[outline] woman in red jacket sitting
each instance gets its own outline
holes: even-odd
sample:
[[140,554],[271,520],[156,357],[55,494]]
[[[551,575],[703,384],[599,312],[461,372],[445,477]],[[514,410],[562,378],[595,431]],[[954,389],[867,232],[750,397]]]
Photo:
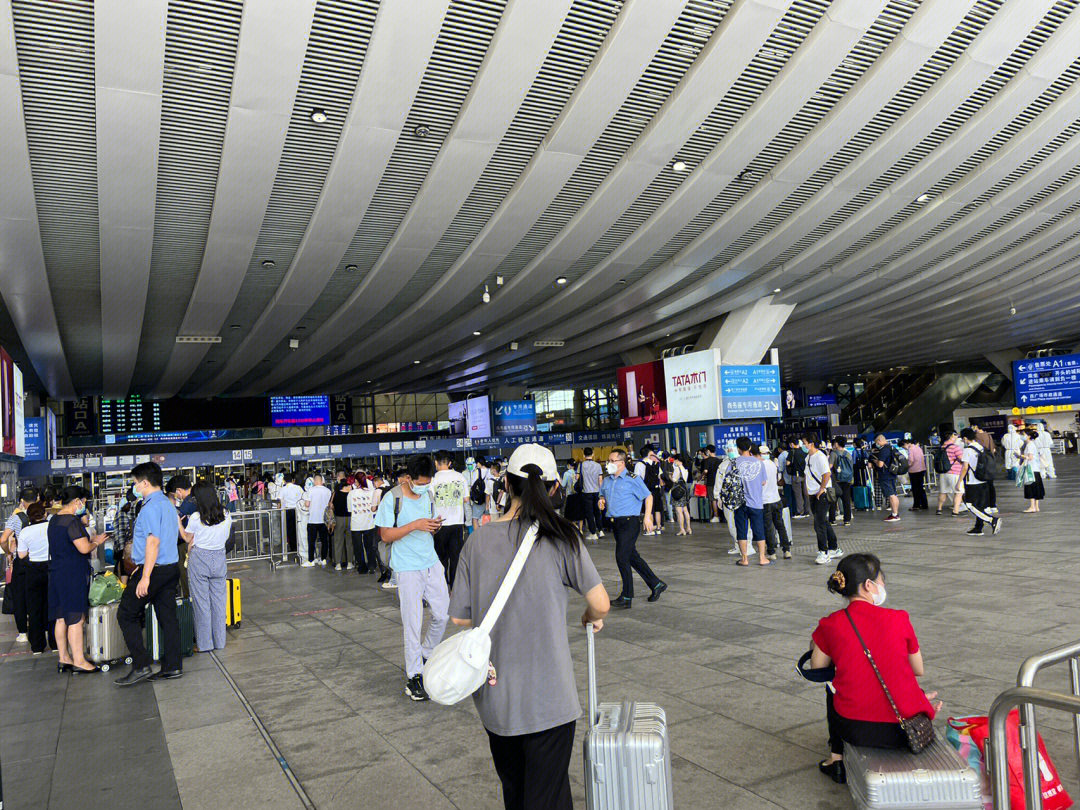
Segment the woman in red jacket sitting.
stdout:
[[906,718],[925,711],[932,718],[941,704],[930,705],[937,693],[924,693],[916,680],[924,674],[924,665],[917,638],[906,611],[885,608],[886,590],[879,559],[871,554],[852,554],[842,559],[827,582],[828,590],[847,598],[847,606],[821,619],[812,637],[810,666],[816,669],[835,665],[835,675],[827,692],[827,716],[831,757],[818,765],[821,771],[839,784],[847,781],[843,760],[843,744],[884,748],[906,748],[906,736],[856,634],[855,627],[867,646],[901,714]]

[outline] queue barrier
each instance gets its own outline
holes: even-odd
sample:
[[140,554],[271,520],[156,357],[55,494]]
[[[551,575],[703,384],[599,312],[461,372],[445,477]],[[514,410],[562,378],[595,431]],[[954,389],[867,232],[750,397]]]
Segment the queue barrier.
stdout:
[[272,569],[287,562],[290,553],[287,547],[286,513],[283,508],[271,508],[232,512],[234,548],[226,556],[226,563],[252,562],[265,560],[269,562]]
[[[1042,810],[1043,805],[1041,789],[1037,726],[1035,705],[1073,714],[1075,753],[1080,767],[1080,642],[1074,642],[1032,656],[1025,660],[1018,671],[1017,686],[1004,691],[995,700],[990,710],[987,761],[993,794],[993,810],[1009,810],[1010,804],[1006,726],[1007,715],[1017,706],[1020,714],[1019,733],[1022,752],[1026,810]],[[1045,667],[1068,661],[1070,693],[1059,693],[1032,687],[1038,672]]]

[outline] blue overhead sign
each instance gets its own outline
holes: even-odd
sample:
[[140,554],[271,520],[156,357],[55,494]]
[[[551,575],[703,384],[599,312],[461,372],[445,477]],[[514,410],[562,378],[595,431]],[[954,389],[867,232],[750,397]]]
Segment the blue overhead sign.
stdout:
[[764,423],[730,423],[728,424],[719,424],[714,427],[714,438],[718,453],[729,444],[733,445],[739,436],[748,436],[755,445],[759,446],[766,443],[766,427]]
[[721,417],[725,419],[746,419],[779,418],[781,411],[781,393],[779,365],[721,365],[720,370],[720,383]]
[[525,435],[530,435],[537,432],[535,402],[530,399],[524,400],[498,401],[494,403],[494,428],[496,436]]
[[45,460],[47,457],[47,446],[45,422],[45,417],[27,417],[24,422],[24,461]]
[[826,394],[810,394],[807,398],[807,407],[818,407],[832,405],[837,405],[836,394],[828,393]]
[[1014,361],[1013,366],[1013,379],[1017,407],[1026,407],[1061,404],[1080,404],[1080,354],[1072,354]]

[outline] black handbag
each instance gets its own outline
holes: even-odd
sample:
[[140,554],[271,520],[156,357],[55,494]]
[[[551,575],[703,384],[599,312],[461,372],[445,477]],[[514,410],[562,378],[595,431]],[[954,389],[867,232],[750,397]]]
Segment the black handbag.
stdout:
[[[835,504],[837,501],[837,494],[834,487],[830,486],[825,489],[825,498],[829,504]],[[807,471],[821,489],[822,481],[811,471],[808,464],[807,467]]]
[[918,754],[934,742],[936,736],[931,719],[927,713],[921,712],[909,718],[903,718],[867,646],[861,636],[848,609],[845,609],[845,613],[883,690],[906,737],[908,748],[913,753]]

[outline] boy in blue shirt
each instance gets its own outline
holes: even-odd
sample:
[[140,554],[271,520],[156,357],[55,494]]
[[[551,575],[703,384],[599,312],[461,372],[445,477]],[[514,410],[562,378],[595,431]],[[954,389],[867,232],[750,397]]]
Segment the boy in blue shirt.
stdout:
[[737,457],[733,460],[737,474],[741,477],[744,491],[744,503],[735,510],[734,519],[741,558],[737,561],[737,565],[748,566],[748,528],[758,553],[759,565],[769,565],[770,561],[766,554],[766,538],[764,525],[764,489],[767,482],[767,472],[760,459],[751,455],[752,440],[746,436],[740,436],[736,438]]
[[[390,544],[390,565],[396,575],[404,639],[405,668],[407,677],[405,694],[414,701],[428,700],[422,680],[423,663],[442,639],[448,619],[449,597],[444,571],[435,551],[433,536],[441,526],[441,521],[435,517],[434,505],[428,491],[435,469],[431,456],[414,457],[399,484],[382,499],[375,520],[382,541]],[[430,607],[431,617],[427,633],[422,642],[420,637],[423,621],[424,601]]]

